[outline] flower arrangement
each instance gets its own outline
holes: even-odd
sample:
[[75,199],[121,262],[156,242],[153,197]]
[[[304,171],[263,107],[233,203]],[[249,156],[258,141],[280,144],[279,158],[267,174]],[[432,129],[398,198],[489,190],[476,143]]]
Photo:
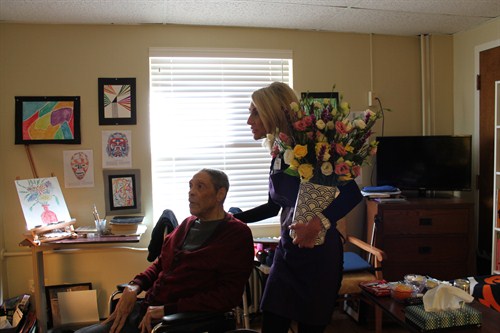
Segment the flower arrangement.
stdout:
[[341,102],[338,108],[336,98],[326,98],[321,102],[309,97],[300,100],[300,105],[292,103],[289,110],[284,110],[289,118],[291,136],[288,136],[277,128],[271,153],[275,157],[282,154],[285,163],[290,166],[284,171],[289,175],[300,177],[302,182],[310,182],[322,185],[337,186],[355,178],[360,174],[362,165],[367,162],[368,157],[376,154],[378,142],[374,140],[369,143],[369,138],[372,134],[372,128],[378,119],[382,117],[381,113],[367,109],[362,116],[352,117],[349,104],[345,102]]

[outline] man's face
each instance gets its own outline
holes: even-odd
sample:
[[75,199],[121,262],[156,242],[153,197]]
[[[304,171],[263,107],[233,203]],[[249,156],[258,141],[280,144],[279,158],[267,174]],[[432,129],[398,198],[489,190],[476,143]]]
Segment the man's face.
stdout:
[[214,186],[210,177],[206,172],[200,172],[195,174],[189,183],[190,190],[189,191],[189,206],[191,214],[197,216],[200,220],[209,219],[217,208],[219,204]]

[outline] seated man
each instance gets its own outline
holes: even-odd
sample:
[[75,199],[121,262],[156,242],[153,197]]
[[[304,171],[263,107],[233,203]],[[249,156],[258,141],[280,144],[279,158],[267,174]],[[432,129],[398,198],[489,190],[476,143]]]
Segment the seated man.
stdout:
[[[253,241],[250,229],[243,223],[224,211],[223,204],[230,185],[226,174],[221,171],[210,169],[203,169],[194,175],[189,184],[189,206],[192,216],[185,219],[181,225],[165,238],[160,255],[145,271],[139,274],[128,284],[113,313],[102,323],[79,329],[78,333],[134,333],[139,332],[146,333],[151,331],[153,325],[165,315],[180,312],[215,311],[229,311],[240,303],[243,291],[253,266]],[[142,290],[147,291],[143,302],[137,302],[137,296]]]

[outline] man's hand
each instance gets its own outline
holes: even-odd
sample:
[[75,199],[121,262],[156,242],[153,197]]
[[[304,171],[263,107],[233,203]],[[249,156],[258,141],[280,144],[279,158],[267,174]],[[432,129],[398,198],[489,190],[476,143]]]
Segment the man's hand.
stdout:
[[114,311],[103,323],[113,322],[111,327],[109,333],[119,333],[123,327],[126,321],[128,316],[134,308],[135,304],[137,300],[137,296],[139,292],[139,287],[135,285],[127,285],[124,289],[123,293],[117,304],[117,305]]
[[139,326],[141,333],[150,333],[152,330],[152,323],[158,321],[163,318],[164,314],[165,315],[163,306],[149,306],[146,313],[141,322]]
[[289,228],[295,231],[296,236],[292,243],[296,244],[300,248],[313,248],[315,245],[316,239],[319,233],[322,229],[322,225],[320,220],[318,216],[314,216],[308,223],[296,223],[292,224]]

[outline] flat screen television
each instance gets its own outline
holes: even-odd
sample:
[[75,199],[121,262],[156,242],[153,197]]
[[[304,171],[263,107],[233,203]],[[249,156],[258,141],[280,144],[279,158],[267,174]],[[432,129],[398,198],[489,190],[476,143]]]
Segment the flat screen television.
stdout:
[[403,191],[418,191],[420,195],[425,194],[429,191],[464,191],[471,190],[472,148],[472,141],[471,136],[460,136],[439,135],[435,136],[386,136],[376,138],[379,143],[376,158],[376,174],[378,186],[389,185],[397,187]]

